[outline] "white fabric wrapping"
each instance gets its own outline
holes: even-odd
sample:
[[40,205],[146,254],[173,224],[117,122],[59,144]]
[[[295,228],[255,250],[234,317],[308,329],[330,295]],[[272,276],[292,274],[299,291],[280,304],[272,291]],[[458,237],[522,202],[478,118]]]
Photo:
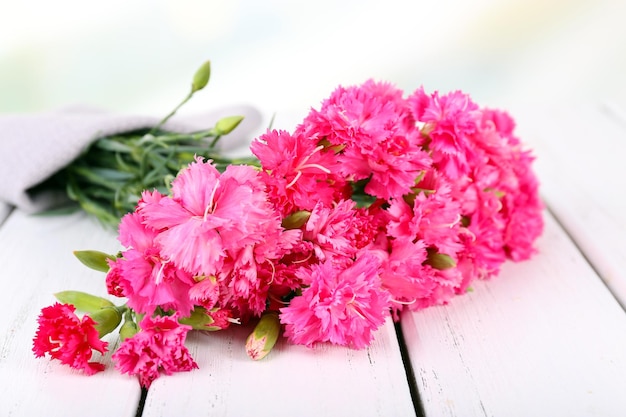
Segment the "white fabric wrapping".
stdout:
[[[14,206],[28,213],[43,211],[57,205],[64,196],[51,193],[33,193],[28,190],[45,180],[71,162],[97,138],[154,126],[161,119],[154,117],[118,114],[85,107],[76,107],[55,111],[32,114],[0,114],[0,204]],[[261,115],[255,108],[248,106],[233,106],[219,109],[208,113],[184,117],[175,116],[164,127],[165,131],[188,132],[211,128],[221,117],[237,115],[245,116],[243,122],[232,132],[222,140],[222,149],[229,150],[246,146],[252,138],[254,131],[259,128],[262,120]]]

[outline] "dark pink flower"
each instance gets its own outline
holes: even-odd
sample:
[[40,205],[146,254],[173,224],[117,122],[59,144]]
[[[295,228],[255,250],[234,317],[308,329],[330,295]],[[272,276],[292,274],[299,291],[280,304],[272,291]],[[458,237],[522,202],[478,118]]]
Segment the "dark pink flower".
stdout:
[[349,346],[359,349],[366,347],[372,340],[374,331],[382,325],[389,312],[389,295],[381,286],[378,272],[380,263],[377,257],[365,251],[353,264],[345,268],[339,267],[329,261],[300,270],[299,275],[306,286],[301,295],[292,299],[289,306],[281,309],[280,321],[286,325],[285,334],[293,343],[311,346],[317,342],[330,342],[336,344]]
[[339,171],[349,181],[369,180],[364,191],[369,194],[384,199],[401,196],[408,193],[421,172],[430,166],[431,160],[429,156],[422,148],[423,140],[420,132],[415,129],[409,107],[402,97],[402,91],[387,83],[379,83],[369,80],[359,86],[337,88],[328,99],[323,102],[320,111],[313,110],[296,130],[305,136],[327,141],[336,147],[340,164]]
[[191,327],[179,324],[174,316],[154,317],[146,316],[140,324],[141,330],[132,337],[124,340],[118,349],[112,356],[118,370],[127,374],[137,376],[142,386],[148,388],[155,379],[162,373],[169,375],[175,372],[189,371],[198,367],[186,348],[184,344],[187,334]]
[[355,219],[357,214],[355,204],[352,200],[343,200],[338,202],[331,207],[326,207],[319,203],[314,208],[304,228],[303,235],[303,239],[312,243],[315,254],[320,262],[331,261],[335,263],[342,264],[351,263],[354,256],[358,249],[356,245],[356,238],[359,233],[355,223]]
[[96,362],[90,362],[94,349],[104,355],[107,349],[107,342],[100,340],[98,332],[95,328],[96,322],[87,315],[80,318],[75,314],[75,307],[68,304],[61,304],[57,302],[53,305],[42,309],[38,321],[38,329],[33,340],[33,351],[36,357],[42,357],[48,354],[51,358],[56,359],[73,368],[82,370],[89,375],[104,370],[104,365]]
[[267,191],[270,199],[283,217],[299,210],[312,210],[317,201],[327,205],[332,203],[336,197],[344,193],[345,183],[343,179],[337,175],[338,166],[337,158],[334,152],[327,150],[317,139],[297,133],[291,134],[286,131],[269,131],[253,141],[250,148],[260,161],[263,168],[262,177],[267,186]]
[[421,87],[408,98],[414,119],[423,124],[423,132],[429,139],[428,146],[431,150],[434,163],[449,179],[458,179],[469,171],[474,155],[470,143],[471,137],[476,131],[478,122],[480,118],[480,112],[478,106],[471,100],[469,96],[459,91],[452,92],[442,96],[437,92],[427,95]]

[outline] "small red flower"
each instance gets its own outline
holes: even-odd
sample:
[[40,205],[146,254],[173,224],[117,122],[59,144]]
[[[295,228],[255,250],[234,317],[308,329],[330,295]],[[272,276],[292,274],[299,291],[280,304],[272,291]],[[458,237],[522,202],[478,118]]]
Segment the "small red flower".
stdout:
[[107,342],[100,340],[98,332],[95,328],[96,322],[90,317],[86,315],[80,318],[75,314],[75,307],[68,304],[61,304],[57,302],[52,306],[43,308],[38,319],[39,326],[33,341],[33,351],[36,357],[43,357],[47,353],[53,358],[76,369],[82,369],[89,375],[104,370],[104,364],[90,361],[94,349],[103,354],[107,349]]

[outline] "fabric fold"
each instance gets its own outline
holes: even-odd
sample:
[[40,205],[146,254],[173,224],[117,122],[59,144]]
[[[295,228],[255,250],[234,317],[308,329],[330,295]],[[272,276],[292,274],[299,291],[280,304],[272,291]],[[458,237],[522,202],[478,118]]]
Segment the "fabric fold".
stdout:
[[[31,114],[0,114],[0,204],[12,206],[29,213],[44,211],[58,205],[65,197],[46,191],[35,193],[30,189],[41,183],[73,161],[94,141],[98,138],[151,127],[157,124],[161,118],[147,116],[122,114],[81,106],[54,111]],[[164,130],[175,132],[191,132],[211,128],[222,116],[243,115],[244,119],[238,127],[225,138],[221,149],[227,151],[247,147],[257,129],[261,128],[262,117],[259,111],[251,106],[241,105],[225,107],[205,113],[188,116],[176,116],[163,126]]]

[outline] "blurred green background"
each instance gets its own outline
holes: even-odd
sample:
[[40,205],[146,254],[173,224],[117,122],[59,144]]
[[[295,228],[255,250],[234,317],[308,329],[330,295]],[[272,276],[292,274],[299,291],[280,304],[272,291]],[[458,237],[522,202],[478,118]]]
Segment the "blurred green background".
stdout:
[[307,2],[280,0],[111,0],[104,2],[69,0],[29,0],[15,1],[0,0],[0,112],[38,112],[81,103],[118,111],[157,115],[164,115],[186,94],[193,71],[206,59],[212,59],[213,71],[210,85],[182,110],[191,113],[231,104],[254,104],[268,120],[274,112],[286,125],[302,116],[312,106],[317,106],[338,84],[357,84],[369,78],[387,80],[408,91],[423,85],[427,91],[462,89],[480,104],[498,108],[537,103],[556,105],[573,100],[624,100],[626,93],[626,13],[623,1],[573,0],[444,0],[438,1],[360,0]]

